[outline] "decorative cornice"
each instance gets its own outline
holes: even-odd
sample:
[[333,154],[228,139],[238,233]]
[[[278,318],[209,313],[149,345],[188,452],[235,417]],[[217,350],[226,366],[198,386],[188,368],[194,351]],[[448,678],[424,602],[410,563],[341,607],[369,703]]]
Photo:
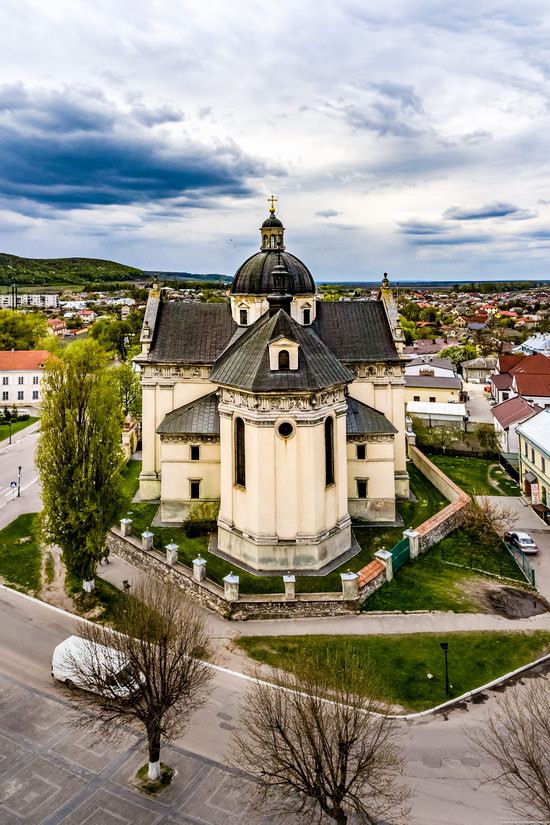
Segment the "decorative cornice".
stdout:
[[161,442],[177,442],[192,443],[201,442],[220,443],[220,435],[194,434],[167,434],[161,433],[160,436]]

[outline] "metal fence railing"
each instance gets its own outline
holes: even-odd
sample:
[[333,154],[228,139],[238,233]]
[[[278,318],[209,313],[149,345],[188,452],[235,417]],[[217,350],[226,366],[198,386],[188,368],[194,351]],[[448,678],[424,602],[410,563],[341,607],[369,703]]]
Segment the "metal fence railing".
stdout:
[[506,542],[504,542],[506,548],[508,552],[515,561],[528,582],[534,587],[536,586],[536,580],[535,571],[527,556],[522,551]]
[[392,557],[392,567],[393,573],[409,560],[410,556],[409,539],[405,538],[399,542],[390,550]]

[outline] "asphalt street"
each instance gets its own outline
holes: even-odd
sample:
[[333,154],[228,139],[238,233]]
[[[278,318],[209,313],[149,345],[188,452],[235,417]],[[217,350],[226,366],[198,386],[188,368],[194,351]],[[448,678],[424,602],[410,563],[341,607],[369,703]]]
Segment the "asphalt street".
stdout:
[[[0,529],[8,525],[14,518],[23,513],[32,512],[37,512],[41,509],[40,490],[36,468],[34,462],[34,455],[38,438],[39,422],[36,422],[13,436],[11,445],[7,440],[0,442]],[[12,482],[19,483],[19,466],[21,470],[20,497],[17,496],[17,489],[10,486]]]
[[[137,766],[145,761],[143,746],[133,735],[115,745],[97,746],[66,728],[66,694],[64,688],[51,681],[50,658],[56,644],[76,629],[76,618],[2,588],[0,594],[0,732],[3,752],[21,755],[0,761],[0,825],[81,825],[113,825],[126,822],[176,824],[191,823],[237,825],[247,793],[246,785],[225,768],[224,762],[248,683],[233,673],[217,671],[207,705],[195,715],[191,728],[170,752],[165,751],[166,760],[177,765],[179,774],[168,794],[159,802],[144,800],[128,783]],[[416,790],[410,822],[419,825],[499,825],[511,817],[493,787],[480,784],[482,763],[466,738],[466,730],[480,725],[496,696],[490,693],[484,703],[466,705],[447,714],[401,723],[407,763],[406,772]],[[13,789],[24,789],[25,799],[36,800],[36,811],[30,804],[16,806]],[[59,788],[42,797],[37,790],[31,793],[29,775],[36,787]],[[92,815],[96,807],[113,813]]]

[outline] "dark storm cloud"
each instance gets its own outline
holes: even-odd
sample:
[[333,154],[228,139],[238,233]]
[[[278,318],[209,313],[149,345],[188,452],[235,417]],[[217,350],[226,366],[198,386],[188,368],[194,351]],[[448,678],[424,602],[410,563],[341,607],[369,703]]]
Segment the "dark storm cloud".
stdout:
[[263,162],[246,155],[231,141],[209,147],[182,134],[178,139],[170,142],[167,136],[147,127],[183,119],[181,113],[159,107],[149,112],[143,105],[128,112],[122,111],[95,93],[35,92],[14,86],[0,88],[0,155],[5,161],[0,169],[0,196],[65,209],[103,205],[158,202],[186,196],[185,204],[196,203],[214,195],[244,196],[251,191],[247,180],[270,172]]
[[509,203],[496,202],[494,203],[486,204],[476,208],[454,206],[450,207],[444,212],[443,217],[448,219],[461,221],[480,220],[485,220],[497,218],[529,219],[536,216],[536,213],[530,210],[524,209]]

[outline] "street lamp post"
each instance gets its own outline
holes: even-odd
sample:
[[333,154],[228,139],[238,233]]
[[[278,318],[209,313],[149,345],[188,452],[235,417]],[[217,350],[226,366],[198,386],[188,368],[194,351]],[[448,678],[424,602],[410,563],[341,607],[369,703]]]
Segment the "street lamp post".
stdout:
[[11,416],[8,422],[9,428],[9,445],[13,444],[12,443],[12,433],[11,426],[12,428]]
[[18,481],[17,492],[17,496],[20,497],[21,493],[21,474],[22,468],[20,465],[18,468]]
[[446,641],[439,644],[441,648],[444,652],[445,656],[445,691],[447,696],[451,695],[450,694],[450,689],[448,673],[448,651],[449,645]]

